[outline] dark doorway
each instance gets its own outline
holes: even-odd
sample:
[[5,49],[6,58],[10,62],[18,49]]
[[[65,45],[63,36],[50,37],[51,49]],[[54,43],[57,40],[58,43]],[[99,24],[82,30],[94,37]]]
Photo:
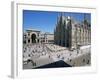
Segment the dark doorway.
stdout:
[[39,39],[37,41],[39,44]]
[[31,35],[32,43],[36,43],[36,35],[34,34]]

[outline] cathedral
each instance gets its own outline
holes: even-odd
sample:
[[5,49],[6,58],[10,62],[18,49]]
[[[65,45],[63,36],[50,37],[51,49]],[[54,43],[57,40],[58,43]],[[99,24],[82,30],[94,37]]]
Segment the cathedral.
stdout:
[[70,49],[76,49],[80,47],[80,46],[89,45],[91,44],[91,26],[89,21],[85,18],[84,19],[82,22],[79,22],[77,21],[73,18],[69,16],[64,16],[61,14],[57,19],[56,28],[55,26],[54,33],[54,43],[57,45],[69,48]]

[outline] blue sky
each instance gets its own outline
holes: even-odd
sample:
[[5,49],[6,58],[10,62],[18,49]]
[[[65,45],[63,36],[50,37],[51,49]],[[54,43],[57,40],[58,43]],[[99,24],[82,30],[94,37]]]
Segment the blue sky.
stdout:
[[[54,31],[55,26],[57,21],[57,16],[62,14],[60,13],[62,12],[57,12],[45,11],[41,11],[27,10],[23,10],[23,29],[25,30],[30,28],[33,29],[40,30],[42,32],[48,32],[53,33]],[[71,16],[76,20],[79,22],[83,21],[84,19],[84,13],[79,13],[71,12],[73,13],[69,12],[65,12],[64,15],[67,16]],[[85,13],[88,20],[91,22],[90,19],[91,21],[91,17],[90,13]]]

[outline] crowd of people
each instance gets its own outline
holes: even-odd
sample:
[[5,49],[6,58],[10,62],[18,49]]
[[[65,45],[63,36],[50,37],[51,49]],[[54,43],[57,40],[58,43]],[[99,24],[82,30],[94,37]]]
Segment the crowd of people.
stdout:
[[46,54],[50,52],[49,51],[44,44],[27,44],[29,45],[24,45],[23,52],[23,58],[24,60],[23,61],[25,62],[33,57],[34,57],[34,60],[46,55],[48,55]]
[[23,64],[26,65],[30,62],[34,65],[31,65],[35,67],[39,65],[40,66],[38,63],[37,65],[38,60],[43,57],[44,58],[48,58],[49,59],[48,62],[42,64],[41,62],[41,66],[42,65],[44,65],[48,63],[49,62],[62,60],[67,62],[73,60],[73,59],[78,57],[87,53],[90,53],[90,49],[89,48],[86,50],[77,50],[71,51],[66,48],[67,47],[63,47],[53,44],[48,44],[37,43],[33,44],[28,44],[23,46]]
[[51,50],[55,52],[65,50],[68,48],[57,45],[53,44],[46,44],[47,47]]

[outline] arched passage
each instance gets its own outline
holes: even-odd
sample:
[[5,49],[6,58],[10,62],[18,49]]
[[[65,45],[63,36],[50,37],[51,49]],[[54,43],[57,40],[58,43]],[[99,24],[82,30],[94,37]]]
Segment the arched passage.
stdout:
[[36,35],[34,34],[31,35],[32,43],[36,43]]

